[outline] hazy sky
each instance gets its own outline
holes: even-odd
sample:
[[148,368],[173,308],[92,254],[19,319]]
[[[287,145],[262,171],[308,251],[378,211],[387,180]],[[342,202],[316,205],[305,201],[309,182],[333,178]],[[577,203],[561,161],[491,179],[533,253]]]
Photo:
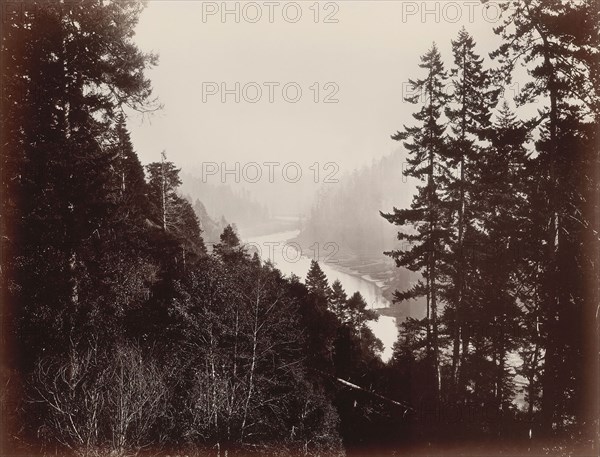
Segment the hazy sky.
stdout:
[[[159,65],[149,73],[156,93],[165,109],[146,120],[133,116],[129,123],[136,149],[143,163],[159,160],[161,150],[166,149],[170,159],[186,170],[200,172],[202,162],[241,162],[296,161],[305,167],[314,162],[337,162],[343,174],[399,147],[389,136],[411,120],[413,106],[403,101],[403,89],[409,78],[422,76],[418,66],[420,56],[436,41],[446,60],[450,64],[450,41],[464,25],[477,40],[479,52],[483,55],[494,49],[497,41],[492,29],[496,22],[497,8],[486,10],[475,1],[455,2],[350,1],[336,2],[243,2],[161,1],[151,0],[142,14],[135,39],[142,50],[159,53]],[[235,90],[235,82],[240,82],[240,103],[231,93],[222,104],[221,94],[203,96],[203,83],[217,83],[209,88],[219,90],[222,83]],[[337,88],[336,103],[323,103],[322,99]],[[223,18],[221,14],[225,6],[232,11],[239,7],[239,23],[232,12]],[[257,98],[256,86],[262,87],[262,95],[255,104],[245,100]],[[272,87],[273,103],[269,102],[269,87],[264,83],[280,83]],[[285,101],[295,98],[297,86],[303,93],[296,103]],[[316,104],[314,83],[318,83],[320,100]],[[326,17],[338,23],[325,23]],[[283,94],[283,85],[291,83]],[[315,10],[320,16],[315,24]],[[294,23],[300,10],[302,16]]]

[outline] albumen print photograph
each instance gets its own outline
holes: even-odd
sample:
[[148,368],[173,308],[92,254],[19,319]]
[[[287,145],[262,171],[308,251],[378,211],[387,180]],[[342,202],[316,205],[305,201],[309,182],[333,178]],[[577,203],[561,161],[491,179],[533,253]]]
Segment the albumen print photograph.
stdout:
[[599,0],[216,0],[1,0],[0,59],[0,455],[8,457],[483,457],[600,456],[600,11]]

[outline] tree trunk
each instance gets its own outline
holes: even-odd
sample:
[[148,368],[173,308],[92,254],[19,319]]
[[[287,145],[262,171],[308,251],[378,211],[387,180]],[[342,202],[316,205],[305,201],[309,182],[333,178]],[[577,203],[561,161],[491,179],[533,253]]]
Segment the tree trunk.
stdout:
[[240,439],[240,443],[243,443],[250,402],[253,393],[254,383],[254,375],[256,364],[258,337],[259,326],[258,325],[258,315],[260,299],[260,293],[258,293],[255,304],[253,338],[253,346],[247,393],[244,409],[244,414],[241,428]]

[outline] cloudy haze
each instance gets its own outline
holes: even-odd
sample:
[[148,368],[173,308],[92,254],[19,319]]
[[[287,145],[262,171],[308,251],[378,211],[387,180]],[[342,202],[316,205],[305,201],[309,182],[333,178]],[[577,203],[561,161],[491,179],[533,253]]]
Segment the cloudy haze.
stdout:
[[[310,164],[333,161],[339,164],[340,175],[395,150],[398,146],[389,135],[411,121],[414,107],[402,100],[402,88],[410,78],[422,76],[415,71],[420,57],[435,41],[446,60],[451,55],[450,42],[464,25],[474,37],[482,56],[494,48],[497,40],[493,32],[496,10],[485,11],[477,2],[457,2],[453,8],[438,7],[423,17],[420,2],[368,1],[337,2],[337,7],[320,2],[319,22],[315,23],[313,2],[299,2],[303,16],[295,23],[291,22],[296,10],[285,2],[274,2],[270,24],[268,3],[257,2],[263,17],[251,24],[258,8],[241,6],[238,24],[233,13],[222,19],[222,2],[178,1],[149,1],[137,28],[136,41],[143,50],[157,52],[160,64],[150,72],[155,94],[165,107],[149,118],[132,117],[129,124],[137,151],[144,163],[157,160],[165,148],[170,159],[189,172],[200,174],[202,162],[234,162],[295,161],[302,164],[305,175]],[[240,103],[235,103],[234,95],[228,95],[224,104],[220,93],[202,98],[203,83],[224,83],[232,90],[236,84],[256,83],[264,89],[258,102],[249,104],[241,93]],[[304,92],[297,103],[286,102],[281,91],[283,84],[298,83]],[[316,82],[320,84],[320,98],[334,91],[335,86],[323,86],[333,82],[340,89],[334,97],[339,103],[314,103],[315,90],[308,89]],[[270,103],[266,82],[280,83],[274,90],[274,102]],[[247,98],[255,97],[254,89],[248,88]],[[324,23],[327,15],[338,23]],[[227,8],[234,10],[236,2],[229,2]]]

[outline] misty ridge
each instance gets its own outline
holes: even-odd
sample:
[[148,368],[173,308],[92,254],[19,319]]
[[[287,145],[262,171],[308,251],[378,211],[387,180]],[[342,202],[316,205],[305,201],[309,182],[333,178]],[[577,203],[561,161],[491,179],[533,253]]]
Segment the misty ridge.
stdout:
[[[363,456],[432,455],[597,456],[600,442],[600,6],[595,0],[524,0],[468,2],[468,25],[454,23],[447,2],[285,2],[281,18],[261,25],[249,19],[255,3],[88,1],[12,2],[2,7],[1,218],[0,454],[8,456]],[[281,86],[282,101],[258,108],[243,90]],[[230,82],[233,77],[266,75],[275,66],[282,82]],[[322,65],[352,78],[314,82]],[[163,60],[140,44],[162,40]],[[335,89],[336,102],[324,106],[325,88]],[[290,46],[281,60],[274,35]],[[366,91],[360,78],[380,72]],[[401,66],[405,80],[386,86]],[[197,142],[203,154],[184,154]],[[218,92],[232,87],[233,102]],[[200,12],[203,26],[190,25]],[[179,72],[181,62],[197,71]],[[477,5],[483,18],[472,20]]]
[[[313,173],[303,176],[303,182],[287,182],[279,176],[271,182],[267,182],[267,174],[259,182],[245,182],[241,173],[225,176],[221,173],[209,177],[182,172],[182,182],[179,193],[193,203],[198,199],[205,208],[197,210],[201,222],[205,216],[200,215],[205,211],[215,222],[222,218],[234,222],[243,234],[277,232],[277,227],[268,227],[268,222],[277,223],[273,218],[279,216],[296,216],[300,222],[299,241],[322,242],[334,241],[345,249],[368,252],[379,252],[383,257],[383,251],[399,247],[394,241],[396,230],[379,215],[379,211],[389,209],[395,206],[409,206],[415,187],[413,179],[399,178],[398,173],[406,164],[406,152],[398,151],[350,172],[338,172],[331,174],[330,182],[315,182]],[[212,242],[215,236],[207,235]],[[236,169],[231,166],[231,173]],[[305,171],[310,167],[302,167]]]
[[379,216],[379,212],[388,210],[395,206],[409,206],[415,186],[412,181],[402,178],[398,173],[406,162],[406,153],[399,150],[351,173],[342,175],[339,185],[321,188],[317,194],[306,221],[302,227],[299,238],[309,241],[336,241],[344,249],[348,249],[358,253],[379,253],[383,256],[384,251],[400,248],[399,243],[394,240],[397,230]]
[[203,182],[201,178],[182,173],[182,185],[179,191],[193,206],[195,212],[200,222],[204,237],[207,242],[214,243],[218,242],[220,235],[228,224],[227,220],[235,222],[237,226],[251,227],[269,219],[269,212],[265,205],[258,202],[249,191],[243,189],[237,192],[229,186],[225,184],[214,185],[209,183]]

